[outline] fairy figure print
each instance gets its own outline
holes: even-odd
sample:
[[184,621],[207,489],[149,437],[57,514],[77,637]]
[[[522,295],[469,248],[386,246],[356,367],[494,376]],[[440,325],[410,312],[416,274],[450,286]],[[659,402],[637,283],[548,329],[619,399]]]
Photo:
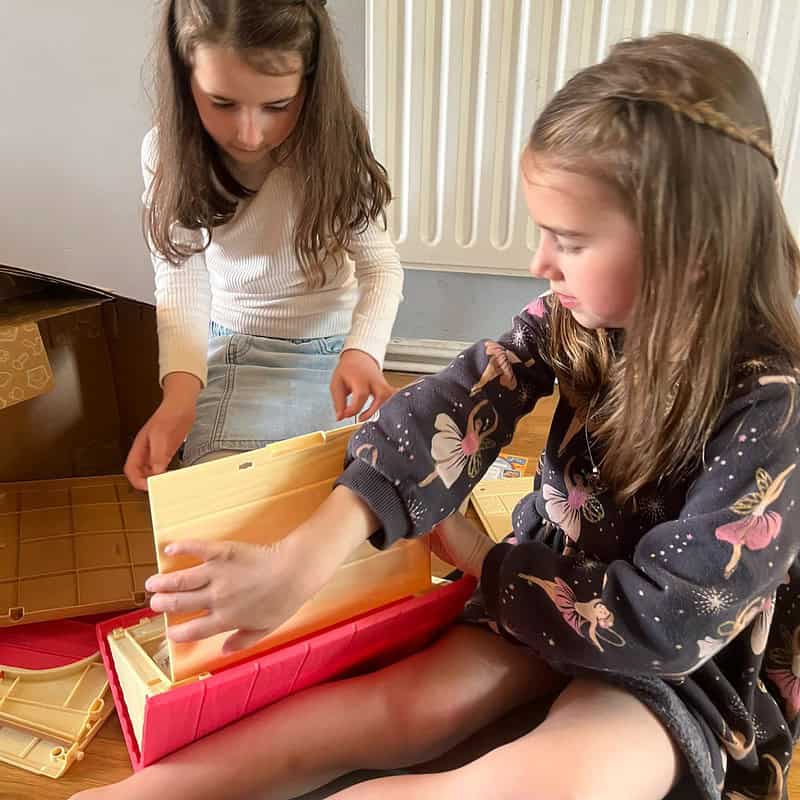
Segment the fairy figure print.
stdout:
[[728,620],[718,624],[717,633],[724,638],[725,642],[729,642],[745,629],[752,621],[757,620],[751,633],[751,647],[756,654],[763,652],[769,631],[769,627],[774,608],[774,595],[753,598],[738,612],[733,620]]
[[771,627],[772,620],[775,610],[775,594],[764,597],[758,607],[758,612],[753,623],[750,638],[750,644],[752,652],[757,655],[761,655],[765,650]]
[[723,723],[723,731],[718,735],[727,753],[736,761],[740,761],[748,755],[753,749],[755,745],[755,736],[754,732],[748,740],[747,734],[732,729],[727,723]]
[[[419,487],[426,487],[439,477],[449,490],[466,468],[468,476],[473,479],[479,475],[482,463],[482,451],[495,448],[495,442],[488,437],[496,430],[499,423],[497,412],[490,406],[488,400],[483,400],[472,409],[467,420],[465,432],[462,434],[457,424],[448,414],[438,413],[433,424],[438,432],[432,437],[431,454],[436,465],[434,470],[419,483]],[[486,406],[491,412],[491,419],[486,419],[478,413]]]
[[762,468],[756,470],[757,491],[753,492],[742,497],[730,506],[730,510],[744,518],[722,525],[716,529],[715,535],[718,540],[731,544],[733,548],[731,557],[724,569],[724,578],[730,578],[737,568],[744,548],[751,550],[763,550],[781,533],[782,517],[778,512],[766,509],[780,497],[789,475],[795,468],[796,464],[791,464],[773,480],[767,471]]
[[796,385],[797,381],[796,377],[792,375],[768,375],[759,377],[758,381],[761,386],[775,384]]
[[544,295],[538,297],[527,305],[525,309],[531,316],[540,319],[544,317],[546,310]]
[[800,715],[800,624],[791,635],[784,627],[781,631],[785,646],[769,650],[766,674],[775,685],[786,704],[786,715],[789,722],[794,722]]
[[696,642],[698,650],[698,661],[686,670],[662,675],[665,679],[681,680],[715,655],[728,643],[752,623],[753,627],[750,634],[750,647],[754,654],[759,655],[765,650],[775,606],[774,595],[755,598],[744,606],[733,620],[727,620],[719,624],[716,632],[719,638],[708,635]]
[[501,386],[513,391],[517,388],[518,382],[512,365],[521,364],[526,367],[532,366],[535,360],[532,358],[524,362],[512,351],[493,341],[487,341],[484,346],[486,354],[490,359],[478,382],[473,385],[470,391],[470,397],[474,396],[488,384],[499,377]]
[[565,622],[583,638],[588,638],[600,652],[605,652],[601,642],[617,647],[623,647],[626,643],[624,638],[612,629],[615,621],[613,613],[598,597],[586,602],[578,601],[574,592],[568,584],[557,576],[553,582],[531,575],[520,573],[517,576],[532,586],[536,585],[543,589],[559,611]]
[[545,503],[545,508],[551,520],[563,530],[568,540],[568,544],[564,551],[565,555],[572,554],[581,536],[581,516],[585,517],[588,522],[599,523],[605,516],[604,509],[597,496],[602,490],[592,486],[591,482],[580,474],[573,475],[571,468],[574,461],[574,456],[566,464],[563,477],[566,490],[566,494],[550,484],[544,483],[542,493]]
[[374,467],[377,463],[378,459],[378,449],[374,444],[366,443],[359,446],[355,451],[356,457]]

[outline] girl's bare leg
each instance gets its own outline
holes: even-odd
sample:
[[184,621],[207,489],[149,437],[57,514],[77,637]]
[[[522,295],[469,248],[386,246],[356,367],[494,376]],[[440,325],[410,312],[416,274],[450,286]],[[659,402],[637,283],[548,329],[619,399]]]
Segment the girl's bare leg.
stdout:
[[546,720],[535,730],[459,769],[432,775],[413,775],[383,778],[359,784],[335,795],[336,800],[536,800],[661,800],[680,778],[683,766],[682,757],[667,731],[649,709],[633,696],[621,689],[592,680],[576,679],[564,690],[554,704]]
[[378,672],[313,688],[281,701],[193,744],[117,784],[77,794],[72,800],[96,800],[178,796],[201,800],[251,798],[256,795],[262,800],[294,797],[356,769],[385,769],[402,767],[432,759],[519,704],[558,690],[565,681],[526,651],[485,630],[469,626],[456,626],[429,648]]

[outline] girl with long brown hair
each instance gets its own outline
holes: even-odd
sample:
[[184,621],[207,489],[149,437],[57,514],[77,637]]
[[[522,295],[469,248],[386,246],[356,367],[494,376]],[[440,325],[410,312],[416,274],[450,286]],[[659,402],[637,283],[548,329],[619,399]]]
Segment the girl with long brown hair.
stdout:
[[[578,72],[553,98],[535,124],[520,164],[526,203],[542,235],[529,271],[550,283],[552,292],[529,303],[499,340],[478,342],[442,372],[401,391],[352,438],[348,465],[328,501],[274,551],[184,543],[175,548],[204,562],[190,570],[150,578],[154,609],[208,613],[171,633],[185,641],[232,629],[255,637],[283,622],[367,536],[378,547],[436,528],[435,541],[451,563],[482,579],[459,624],[425,651],[377,673],[302,692],[110,789],[108,797],[150,796],[179,784],[194,798],[253,796],[260,786],[272,797],[288,798],[356,767],[399,768],[434,757],[516,705],[558,692],[545,721],[530,732],[448,773],[388,776],[344,790],[342,799],[571,798],[654,800],[665,797],[786,800],[786,773],[800,728],[800,601],[800,547],[798,378],[800,327],[794,306],[800,260],[777,190],[769,120],[756,79],[742,59],[720,44],[696,37],[665,34],[615,45],[606,61]],[[551,394],[557,377],[560,398],[532,492],[513,512],[514,537],[496,546],[455,512],[539,397]]]
[[144,228],[154,261],[163,402],[135,439],[125,470],[135,487],[145,489],[147,476],[163,471],[187,435],[182,462],[188,465],[230,451],[249,449],[313,430],[330,428],[347,417],[372,415],[392,392],[380,371],[402,289],[402,270],[385,228],[384,210],[391,196],[384,169],[372,154],[364,121],[349,96],[333,27],[323,0],[165,0],[155,47],[155,125],[143,141],[142,158],[146,188]]

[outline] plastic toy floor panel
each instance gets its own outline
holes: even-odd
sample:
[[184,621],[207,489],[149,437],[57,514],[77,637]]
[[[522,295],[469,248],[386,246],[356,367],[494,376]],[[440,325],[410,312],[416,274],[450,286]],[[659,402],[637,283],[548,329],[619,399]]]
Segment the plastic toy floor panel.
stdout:
[[143,605],[145,601],[144,580],[156,571],[155,549],[146,495],[132,490],[123,476],[99,477],[0,484],[0,626],[67,618],[80,615],[122,610]]

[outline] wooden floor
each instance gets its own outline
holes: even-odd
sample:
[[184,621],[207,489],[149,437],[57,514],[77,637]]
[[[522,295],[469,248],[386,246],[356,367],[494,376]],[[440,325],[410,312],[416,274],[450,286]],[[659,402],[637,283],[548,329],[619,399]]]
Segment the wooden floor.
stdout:
[[[0,800],[64,800],[79,790],[102,785],[120,780],[132,773],[117,716],[113,715],[88,747],[84,760],[74,765],[61,780],[54,780],[41,777],[0,764]],[[520,423],[513,441],[507,450],[515,454],[530,457],[529,464],[533,470],[545,440],[555,403],[550,399],[540,401],[534,413]],[[794,769],[789,779],[789,800],[800,800],[800,769]],[[389,377],[392,383],[400,387],[415,376],[396,374]]]

